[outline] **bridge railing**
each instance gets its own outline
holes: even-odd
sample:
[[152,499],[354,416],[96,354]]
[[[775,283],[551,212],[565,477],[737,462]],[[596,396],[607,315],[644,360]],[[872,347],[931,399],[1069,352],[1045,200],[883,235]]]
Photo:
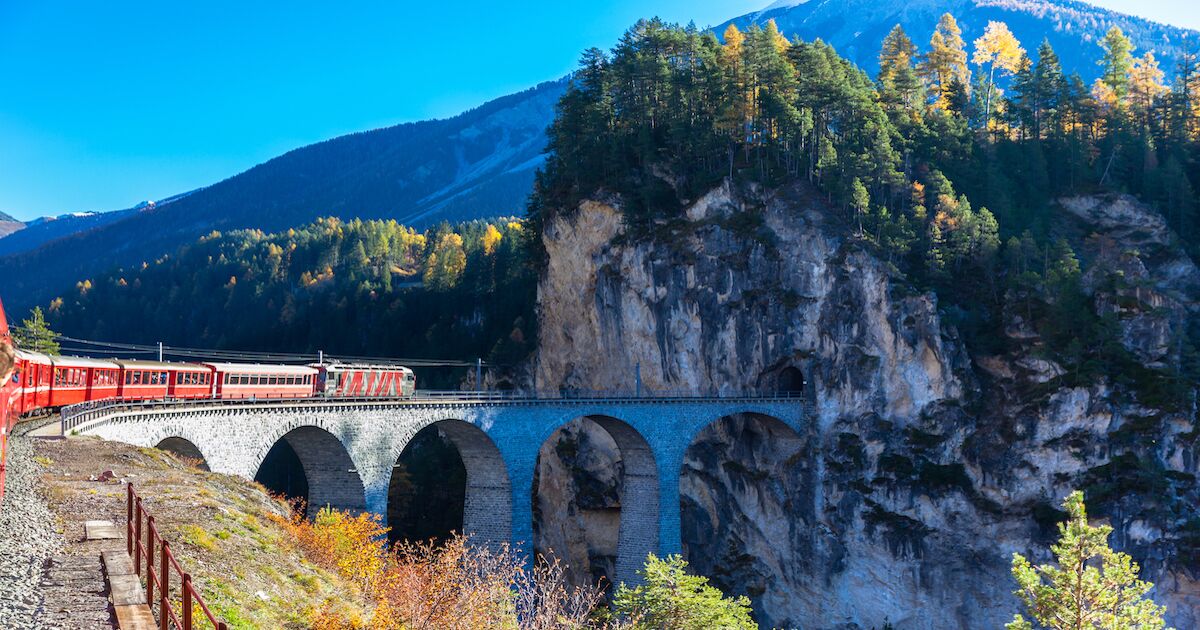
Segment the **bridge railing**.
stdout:
[[345,397],[323,396],[308,398],[282,397],[266,397],[235,399],[179,399],[175,398],[126,400],[117,398],[110,398],[65,406],[60,411],[61,434],[65,435],[119,413],[132,413],[188,407],[234,408],[247,406],[338,403],[343,404],[378,404],[399,403],[422,404],[471,403],[605,402],[623,403],[636,402],[676,402],[721,400],[782,401],[792,400],[808,402],[799,392],[761,392],[727,391],[700,393],[690,390],[644,390],[639,391],[619,390],[502,391],[420,390],[410,397]]

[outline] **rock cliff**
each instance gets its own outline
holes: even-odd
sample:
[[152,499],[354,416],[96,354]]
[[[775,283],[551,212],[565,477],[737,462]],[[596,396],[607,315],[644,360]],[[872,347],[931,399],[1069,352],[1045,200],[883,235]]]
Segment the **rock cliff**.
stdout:
[[[1080,382],[1043,355],[1038,337],[1015,316],[1006,330],[1017,349],[998,356],[972,352],[940,314],[936,295],[915,290],[887,262],[855,242],[806,188],[771,191],[725,184],[687,206],[687,221],[664,226],[649,239],[624,234],[619,198],[595,198],[546,222],[543,238],[549,260],[539,286],[540,345],[527,386],[561,390],[636,389],[655,390],[797,392],[811,400],[811,421],[801,436],[770,418],[732,416],[694,436],[681,477],[684,546],[691,564],[728,591],[749,595],[763,625],[812,628],[999,628],[1017,611],[1008,564],[1014,551],[1045,561],[1061,499],[1073,488],[1085,488],[1095,515],[1115,526],[1114,544],[1135,555],[1176,627],[1200,627],[1200,494],[1196,491],[1195,410],[1166,412],[1134,401],[1122,383]],[[1062,200],[1060,228],[1085,243],[1084,282],[1097,312],[1111,314],[1119,324],[1121,342],[1150,368],[1180,361],[1182,331],[1196,312],[1200,274],[1155,213],[1124,196]],[[584,424],[543,455],[542,469],[581,467],[573,461],[620,461],[598,426]],[[583,518],[542,513],[543,547],[582,540]],[[579,479],[539,491],[539,505],[578,506]],[[598,496],[616,496],[620,479],[609,474]],[[575,543],[573,567],[593,548]]]

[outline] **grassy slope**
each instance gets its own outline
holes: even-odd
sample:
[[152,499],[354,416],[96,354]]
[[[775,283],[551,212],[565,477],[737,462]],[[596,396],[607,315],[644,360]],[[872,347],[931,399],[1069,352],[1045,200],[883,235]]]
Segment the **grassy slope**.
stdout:
[[[36,460],[43,468],[44,491],[64,533],[69,536],[81,531],[83,520],[101,519],[125,523],[125,488],[121,478],[134,482],[185,571],[191,572],[211,608],[234,628],[307,628],[314,609],[331,600],[351,617],[366,616],[367,605],[352,584],[316,567],[288,545],[283,529],[271,518],[287,514],[287,506],[267,494],[260,486],[236,477],[201,471],[165,452],[90,438],[36,442]],[[88,480],[106,470],[112,470],[118,479],[109,483]]]

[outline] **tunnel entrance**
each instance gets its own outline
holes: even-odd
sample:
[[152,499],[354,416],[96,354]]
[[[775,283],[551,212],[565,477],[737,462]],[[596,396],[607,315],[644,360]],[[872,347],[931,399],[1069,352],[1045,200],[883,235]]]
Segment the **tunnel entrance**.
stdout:
[[797,396],[803,394],[805,386],[805,380],[801,370],[793,366],[789,366],[780,371],[777,381],[778,385],[777,390],[780,394],[792,396]]
[[169,437],[159,442],[155,448],[170,452],[184,463],[195,468],[208,472],[210,468],[202,453],[196,445],[187,439],[178,437]]
[[299,457],[287,440],[281,439],[270,449],[259,468],[254,480],[275,494],[282,495],[290,500],[308,501],[309,493],[308,481]]
[[439,544],[445,541],[455,532],[463,532],[467,482],[467,471],[463,459],[453,441],[435,424],[426,427],[417,433],[405,447],[393,468],[388,493],[387,523],[390,528],[389,541],[433,542]]

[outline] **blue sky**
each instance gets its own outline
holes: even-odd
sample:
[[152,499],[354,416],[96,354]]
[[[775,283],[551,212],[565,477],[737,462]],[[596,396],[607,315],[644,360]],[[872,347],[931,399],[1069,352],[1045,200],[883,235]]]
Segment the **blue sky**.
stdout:
[[[598,2],[305,2],[126,2],[0,0],[0,210],[22,219],[71,211],[116,209],[212,183],[293,148],[341,134],[413,120],[449,116],[490,99],[560,76],[572,69],[581,49],[592,46],[608,47],[638,18],[656,14],[668,20],[711,25],[769,4],[769,0],[617,0]],[[1101,0],[1102,6],[1200,29],[1200,4],[1190,0]]]

